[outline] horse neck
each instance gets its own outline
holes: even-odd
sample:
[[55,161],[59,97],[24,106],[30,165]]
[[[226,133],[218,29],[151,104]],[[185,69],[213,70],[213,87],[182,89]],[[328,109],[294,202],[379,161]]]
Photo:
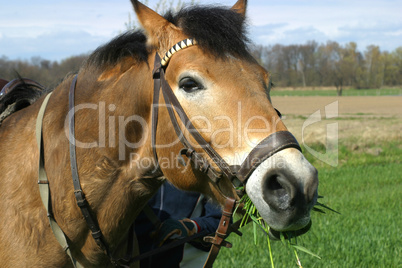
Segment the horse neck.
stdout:
[[[123,73],[114,73],[109,70],[109,74],[84,70],[79,73],[75,97],[77,106],[87,105],[88,109],[84,108],[76,112],[75,130],[76,134],[75,139],[84,143],[98,145],[91,148],[81,148],[76,145],[77,155],[77,160],[81,185],[92,210],[96,215],[101,229],[112,249],[117,247],[135,218],[149,199],[159,187],[161,182],[155,175],[149,172],[152,167],[145,168],[132,164],[133,158],[152,158],[152,152],[150,142],[150,134],[138,125],[138,120],[142,119],[150,127],[152,95],[152,74],[146,63],[134,66]],[[85,222],[81,221],[79,226],[65,226],[74,233],[70,237],[76,237],[75,241],[93,254],[100,254],[92,238],[80,238],[80,234],[85,233]],[[62,191],[70,192],[70,203],[74,202],[70,171],[66,170],[60,176],[60,163],[54,163],[49,171],[61,181],[60,187],[68,187]],[[78,207],[74,204],[69,204],[74,208],[74,212],[66,213],[63,198],[55,196],[55,211],[57,215],[57,202],[61,202],[59,214],[69,216],[81,217]],[[131,145],[142,138],[146,141],[138,147]],[[64,151],[64,159],[68,157]]]

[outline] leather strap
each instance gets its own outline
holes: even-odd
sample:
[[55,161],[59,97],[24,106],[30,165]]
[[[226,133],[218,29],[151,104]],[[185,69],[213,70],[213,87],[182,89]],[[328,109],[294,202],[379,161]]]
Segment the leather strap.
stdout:
[[260,164],[273,155],[278,152],[287,148],[294,148],[300,151],[302,151],[296,139],[290,132],[286,131],[279,131],[272,134],[263,140],[249,153],[247,157],[241,165],[236,174],[238,179],[245,185],[248,178]]
[[[165,78],[164,69],[160,67],[160,78],[162,87],[162,91],[165,101],[168,106],[169,112],[173,125],[178,136],[181,141],[186,147],[194,150],[184,136],[173,112],[173,107],[181,121],[192,136],[205,152],[209,155],[212,160],[228,178],[231,178],[233,175],[229,166],[201,135],[191,122],[170,86],[167,82]],[[155,61],[161,61],[159,56],[156,52]]]
[[229,248],[233,247],[230,242],[224,241],[228,235],[228,230],[231,224],[230,223],[236,203],[236,201],[231,198],[227,198],[225,202],[224,210],[223,210],[221,219],[215,235],[215,237],[205,237],[203,241],[212,243],[211,249],[207,259],[204,265],[204,268],[208,268],[212,266],[220,250],[221,246]]
[[76,75],[72,82],[69,93],[69,112],[70,116],[69,121],[69,136],[70,160],[72,176],[74,188],[74,193],[79,207],[86,221],[87,225],[91,232],[92,236],[97,244],[105,253],[110,259],[111,263],[116,267],[129,267],[132,258],[134,233],[134,225],[131,226],[129,230],[127,245],[127,253],[124,258],[115,259],[112,254],[105,238],[101,231],[97,220],[92,215],[90,207],[85,197],[85,195],[81,187],[78,172],[76,153],[75,140],[75,103],[74,98],[78,75]]
[[170,87],[165,78],[164,70],[161,65],[161,60],[157,52],[155,57],[154,76],[154,101],[152,132],[152,145],[156,161],[157,161],[156,146],[155,138],[157,127],[157,120],[159,95],[161,89],[165,102],[166,106],[173,126],[177,136],[184,146],[180,153],[180,154],[188,157],[194,164],[195,168],[206,174],[213,182],[218,183],[222,177],[222,173],[214,169],[208,162],[208,161],[197,152],[195,150],[191,144],[184,135],[176,118],[175,111],[186,128],[197,142],[223,171],[228,171],[227,176],[231,176],[230,169],[215,150],[203,139],[201,135],[191,122]]
[[70,258],[75,268],[84,267],[79,263],[78,263],[72,255],[71,251],[68,244],[66,237],[64,233],[55,220],[52,211],[51,198],[50,194],[49,183],[45,169],[43,139],[42,132],[43,118],[45,113],[46,107],[52,93],[49,93],[45,98],[42,104],[37,116],[36,127],[36,136],[39,153],[38,180],[39,189],[42,202],[46,209],[49,222],[52,230],[57,240],[63,249]]
[[159,70],[161,67],[160,63],[158,66],[155,62],[154,71],[153,69],[154,89],[153,96],[152,115],[152,130],[151,142],[154,156],[156,164],[156,168],[154,169],[159,169],[159,165],[158,158],[156,150],[156,132],[158,121],[159,96],[160,88],[160,78],[159,80],[160,74]]
[[74,78],[70,88],[69,97],[69,112],[70,116],[69,125],[69,136],[70,158],[70,162],[73,182],[74,188],[74,194],[76,198],[78,205],[85,219],[93,237],[100,248],[108,253],[109,253],[109,249],[105,242],[105,239],[99,227],[96,219],[92,215],[87,201],[81,187],[78,172],[76,155],[75,138],[75,103],[74,99],[75,91],[77,80],[78,74]]

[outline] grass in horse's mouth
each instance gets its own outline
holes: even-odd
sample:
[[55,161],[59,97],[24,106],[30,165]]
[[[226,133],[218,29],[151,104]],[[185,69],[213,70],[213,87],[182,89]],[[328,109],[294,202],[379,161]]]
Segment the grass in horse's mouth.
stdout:
[[[271,263],[271,267],[274,268],[273,257],[271,248],[270,239],[281,240],[284,245],[289,247],[294,253],[296,258],[297,266],[302,267],[299,257],[297,253],[297,250],[307,253],[317,258],[321,259],[320,257],[309,250],[297,244],[297,237],[307,232],[311,228],[312,222],[310,221],[308,225],[300,230],[287,232],[280,232],[273,229],[268,226],[262,218],[256,207],[246,193],[242,197],[235,211],[235,213],[240,204],[244,204],[243,211],[245,212],[241,221],[240,227],[244,226],[250,221],[252,221],[254,230],[254,243],[257,244],[257,229],[262,229],[265,233],[267,238],[267,242]],[[313,210],[322,213],[326,213],[321,209],[323,208],[327,209],[333,212],[338,213],[334,210],[321,203],[317,202],[313,208]],[[317,198],[323,198],[321,195]]]

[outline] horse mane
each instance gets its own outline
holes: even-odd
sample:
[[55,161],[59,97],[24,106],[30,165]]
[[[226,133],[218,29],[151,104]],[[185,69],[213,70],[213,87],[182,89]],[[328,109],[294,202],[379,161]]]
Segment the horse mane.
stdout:
[[107,65],[114,65],[119,62],[122,58],[129,57],[135,58],[139,61],[147,61],[148,57],[148,50],[146,46],[146,37],[142,31],[129,31],[122,34],[113,39],[108,43],[104,45],[97,48],[89,57],[86,64],[92,66],[92,65],[100,67]]
[[0,127],[3,120],[13,113],[14,113],[27,107],[32,104],[41,97],[44,93],[49,92],[43,88],[39,89],[38,87],[29,85],[25,83],[23,79],[19,76],[19,84],[12,90],[8,93],[0,97]]
[[[202,49],[211,53],[218,57],[224,57],[228,55],[232,55],[241,58],[245,58],[249,57],[248,48],[249,40],[247,36],[245,18],[241,15],[225,7],[211,6],[187,6],[176,12],[168,11],[164,16],[168,21],[182,29],[186,35],[197,40],[198,44]],[[147,38],[141,29],[136,31],[129,31],[118,36],[106,44],[96,49],[89,57],[87,61],[87,66],[91,66],[102,67],[110,65],[114,65],[126,57],[131,57],[141,62],[147,61],[150,50],[146,45]]]

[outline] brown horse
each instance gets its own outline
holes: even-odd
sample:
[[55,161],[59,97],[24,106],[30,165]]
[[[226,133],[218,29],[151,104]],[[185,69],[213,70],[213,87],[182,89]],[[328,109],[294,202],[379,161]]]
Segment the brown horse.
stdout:
[[[298,149],[279,141],[280,149],[272,151],[259,151],[262,145],[276,147],[271,136],[287,130],[272,105],[269,96],[271,86],[270,75],[252,58],[247,49],[248,42],[245,31],[246,0],[240,0],[230,9],[215,7],[188,7],[174,15],[170,13],[163,17],[137,1],[132,0],[135,11],[147,35],[140,31],[123,34],[95,51],[78,73],[75,89],[75,110],[69,109],[69,89],[74,77],[67,77],[51,94],[43,120],[44,163],[51,193],[51,213],[66,236],[73,256],[83,267],[103,267],[112,266],[109,258],[94,240],[75,199],[69,152],[69,143],[75,143],[79,178],[91,211],[112,253],[117,256],[124,255],[127,234],[138,213],[166,178],[179,189],[201,192],[223,205],[226,197],[238,198],[231,182],[231,172],[223,168],[229,166],[241,166],[239,172],[248,194],[272,229],[279,231],[304,229],[310,222],[310,211],[316,201],[318,181],[316,169],[311,166]],[[36,142],[35,126],[38,112],[43,102],[44,96],[38,101],[6,118],[0,129],[0,267],[72,267],[71,261],[52,233],[39,193],[37,172],[39,152]],[[153,69],[156,61],[156,68],[167,81],[191,122],[207,145],[199,145],[199,139],[193,137],[195,131],[182,121],[182,111],[176,109],[172,116],[178,120],[179,132],[175,127],[165,100],[173,98],[160,95],[157,125],[152,127],[154,93]],[[181,151],[183,147],[181,134],[202,158],[204,170],[196,169],[194,163],[182,165]],[[250,169],[244,168],[244,160],[257,155],[261,161]],[[67,129],[72,110],[75,117],[75,136]],[[206,174],[212,170],[221,173],[220,180],[211,180]],[[170,51],[159,66],[156,54],[163,56]],[[211,156],[211,152],[216,153],[217,159]],[[194,156],[186,150],[187,156]]]

